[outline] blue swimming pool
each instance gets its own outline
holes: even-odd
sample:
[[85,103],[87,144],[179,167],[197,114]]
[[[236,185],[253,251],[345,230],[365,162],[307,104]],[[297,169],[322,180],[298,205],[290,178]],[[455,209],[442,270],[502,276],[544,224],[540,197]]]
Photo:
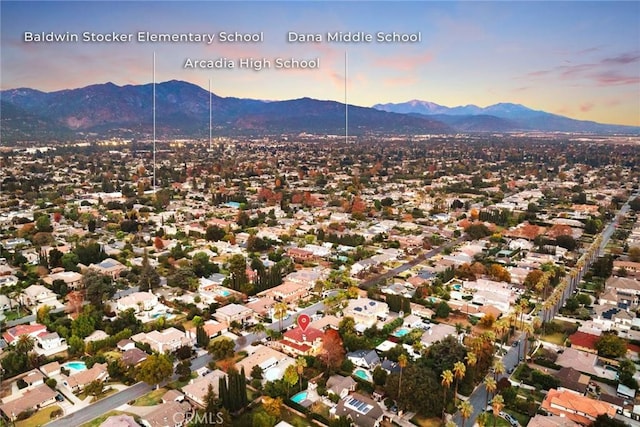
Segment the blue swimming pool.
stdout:
[[67,362],[62,365],[62,367],[63,367],[73,372],[70,373],[75,373],[83,371],[87,369],[85,362],[79,361],[73,361],[71,362]]
[[362,369],[358,369],[354,371],[354,375],[366,381],[369,381],[369,377],[367,373],[367,372]]
[[393,333],[393,335],[399,338],[403,337],[409,333],[411,331],[407,328],[401,328],[399,329]]
[[454,284],[452,287],[454,290],[459,291],[462,287],[462,285],[458,284]]
[[303,401],[307,399],[308,393],[307,391],[302,391],[304,392],[300,392],[291,397],[291,400],[296,403],[300,404]]

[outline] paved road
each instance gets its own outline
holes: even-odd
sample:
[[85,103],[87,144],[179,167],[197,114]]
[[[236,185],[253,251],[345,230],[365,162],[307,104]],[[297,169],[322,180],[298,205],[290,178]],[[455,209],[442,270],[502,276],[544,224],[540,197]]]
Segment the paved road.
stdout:
[[[465,424],[470,426],[474,425],[476,419],[485,408],[485,403],[487,400],[487,392],[483,382],[472,392],[469,401],[473,407],[473,413]],[[520,352],[523,352],[524,338],[524,334],[518,333],[516,340],[519,344],[517,347],[511,347],[503,357],[502,360],[506,370],[515,369],[519,362]],[[458,425],[462,425],[462,421],[458,412],[453,416],[453,421]],[[508,377],[508,374],[504,374],[499,377],[498,380],[504,377]]]
[[114,394],[84,408],[80,411],[71,414],[58,419],[47,424],[48,427],[68,427],[77,426],[90,421],[118,407],[151,391],[152,387],[145,383],[140,382],[120,392]]
[[363,289],[367,289],[386,279],[391,278],[414,267],[424,261],[438,254],[447,248],[454,247],[467,239],[466,233],[455,240],[436,248],[432,249],[401,265],[386,272],[360,282],[359,287]]
[[[128,388],[107,397],[78,411],[53,421],[46,426],[51,427],[74,427],[88,422],[122,405],[140,397],[152,390],[151,386],[142,382],[140,382]],[[208,353],[192,360],[192,370],[196,370],[207,365],[212,358]],[[173,380],[177,379],[175,375],[171,379]]]

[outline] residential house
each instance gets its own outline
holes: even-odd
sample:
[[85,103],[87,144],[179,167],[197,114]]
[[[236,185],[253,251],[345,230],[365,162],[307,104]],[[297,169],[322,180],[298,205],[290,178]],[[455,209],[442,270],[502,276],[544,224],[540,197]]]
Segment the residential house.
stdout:
[[56,397],[58,393],[46,385],[44,384],[27,390],[20,397],[0,405],[0,411],[10,420],[16,421],[18,415],[28,410],[37,410],[43,408],[56,402]]
[[250,309],[242,305],[233,303],[219,308],[216,311],[213,315],[214,318],[220,322],[230,324],[233,322],[237,322],[241,324],[246,323],[253,319],[254,312]]
[[34,308],[34,312],[40,307],[46,305],[53,307],[62,307],[62,305],[57,299],[59,296],[44,286],[40,285],[31,285],[23,290],[23,291],[19,296],[20,302],[24,305],[28,307]]
[[135,342],[129,339],[122,339],[124,340],[120,340],[117,344],[117,348],[121,351],[124,351],[129,350],[135,348]]
[[42,373],[48,378],[56,375],[60,374],[60,363],[56,361],[52,362],[51,362],[44,365],[39,368]]
[[261,292],[256,296],[261,297],[270,297],[277,301],[285,302],[287,304],[302,300],[308,297],[312,288],[308,283],[301,283],[286,281],[279,285]]
[[354,320],[356,325],[364,330],[374,325],[379,321],[383,321],[387,318],[389,311],[388,305],[384,302],[374,300],[360,297],[361,298],[349,300],[348,305],[343,311],[344,317],[352,317]]
[[101,364],[96,362],[91,368],[71,375],[63,379],[63,385],[74,391],[81,391],[89,384],[94,381],[106,381],[109,377],[106,363]]
[[218,369],[217,369],[201,377],[191,380],[190,383],[181,388],[187,398],[194,403],[203,407],[206,407],[206,398],[210,384],[216,396],[219,396],[219,382],[220,378],[226,378],[228,374]]
[[563,367],[555,375],[560,382],[560,386],[557,390],[565,390],[572,391],[579,394],[584,395],[586,392],[589,384],[590,378],[589,376],[582,373],[571,367]]
[[315,257],[312,251],[311,251],[300,248],[293,247],[287,249],[287,256],[294,260],[296,262],[300,263],[311,260]]
[[[203,328],[207,336],[211,338],[227,332],[229,325],[226,323],[221,323],[214,320],[208,320],[203,323]],[[197,338],[197,327],[192,327],[186,331],[187,337],[195,342]]]
[[527,427],[579,427],[580,425],[565,416],[560,416],[554,415],[548,416],[537,414],[535,417],[531,418]]
[[62,352],[67,350],[68,346],[65,339],[59,336],[58,332],[42,332],[35,336],[35,342],[34,351],[38,354],[46,356],[50,356],[54,354]]
[[44,384],[45,375],[37,369],[33,369],[25,374],[21,379],[26,383],[28,387],[32,387]]
[[345,377],[340,375],[333,375],[327,380],[326,387],[327,391],[336,395],[341,399],[344,399],[351,392],[355,391],[357,384],[357,382],[350,376]]
[[421,338],[421,342],[425,347],[429,347],[434,343],[443,339],[448,336],[452,335],[456,336],[456,327],[442,323],[440,324],[434,324],[423,334]]
[[146,427],[180,427],[188,424],[189,416],[192,409],[190,403],[184,402],[171,401],[154,406],[152,411],[141,417],[141,423]]
[[118,261],[112,258],[108,258],[97,264],[90,264],[88,268],[94,270],[102,274],[108,276],[115,280],[120,277],[120,275],[123,271],[127,270],[127,267]]
[[35,340],[38,335],[42,333],[46,333],[47,330],[45,325],[37,324],[27,324],[17,325],[8,329],[3,335],[4,340],[10,345],[14,343],[20,336],[24,335],[28,335]]
[[263,375],[264,381],[274,381],[282,378],[287,367],[291,365],[295,365],[295,359],[283,353],[269,347],[261,345],[246,347],[244,350],[248,352],[248,356],[236,363],[236,367],[240,372],[243,367],[248,380],[250,379],[253,366],[259,365],[263,371]]
[[99,427],[140,427],[140,423],[139,425],[132,416],[124,414],[117,414],[119,415],[114,415],[107,418]]
[[65,283],[68,290],[74,290],[80,288],[82,284],[83,275],[79,273],[71,271],[63,271],[59,272],[53,273],[43,278],[43,282],[52,287],[54,281],[61,280]]
[[600,337],[596,335],[586,333],[584,332],[578,331],[573,334],[568,337],[568,338],[571,343],[571,347],[577,350],[593,353],[597,353],[597,350],[595,346]]
[[161,353],[172,352],[183,346],[191,346],[193,342],[185,333],[173,327],[171,327],[162,331],[152,331],[148,333],[140,333],[131,337],[132,341],[148,344],[152,350]]
[[374,350],[358,350],[353,352],[347,353],[346,357],[356,366],[368,369],[372,369],[381,363],[380,359],[377,354]]
[[172,401],[180,402],[184,401],[185,397],[185,395],[177,390],[168,390],[162,397],[162,402],[164,403]]
[[296,327],[286,332],[285,332],[282,340],[278,341],[278,345],[283,352],[295,357],[303,355],[315,356],[320,352],[322,345],[323,332],[321,330],[310,327],[303,331],[301,327]]
[[136,314],[142,311],[151,311],[158,303],[158,297],[150,292],[135,292],[116,300],[116,310],[119,312],[125,311],[132,308]]
[[274,298],[270,296],[264,296],[256,299],[250,299],[248,303],[245,304],[245,306],[253,311],[258,315],[264,317],[269,317],[271,311],[276,302]]
[[600,415],[606,415],[612,418],[616,416],[616,410],[611,404],[574,393],[574,392],[563,390],[550,389],[542,403],[541,408],[552,415],[564,416],[581,425],[590,425]]
[[346,416],[351,419],[353,423],[360,427],[379,427],[383,417],[383,411],[379,404],[369,397],[355,392],[338,401],[338,405],[332,409],[332,414],[336,417]]
[[136,366],[144,361],[148,358],[148,354],[135,347],[130,349],[126,350],[122,353],[121,358],[122,363],[126,366]]

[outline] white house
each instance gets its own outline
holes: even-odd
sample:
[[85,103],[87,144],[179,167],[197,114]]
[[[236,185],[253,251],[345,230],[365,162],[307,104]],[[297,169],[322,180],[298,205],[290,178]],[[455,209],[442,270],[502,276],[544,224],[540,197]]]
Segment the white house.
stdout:
[[116,305],[117,312],[121,312],[132,308],[136,313],[143,311],[151,311],[158,303],[158,297],[150,292],[134,292],[117,300]]

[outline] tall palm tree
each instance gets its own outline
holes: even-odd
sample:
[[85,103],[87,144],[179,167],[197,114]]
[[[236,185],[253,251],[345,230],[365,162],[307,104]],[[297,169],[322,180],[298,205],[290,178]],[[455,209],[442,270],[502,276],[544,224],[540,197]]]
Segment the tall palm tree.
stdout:
[[483,411],[483,412],[480,413],[476,419],[476,423],[477,423],[479,427],[484,427],[487,425],[488,421],[488,413]]
[[282,302],[277,302],[279,303],[274,304],[273,311],[274,309],[274,317],[278,319],[279,323],[279,327],[280,333],[282,330],[282,322],[285,317],[286,317],[288,308],[286,303]]
[[463,401],[459,404],[458,408],[460,412],[460,415],[462,419],[462,427],[464,427],[465,423],[468,418],[470,418],[473,413],[474,408],[473,407],[469,401]]
[[485,387],[487,392],[485,398],[485,408],[487,407],[489,400],[489,395],[493,396],[497,388],[497,383],[495,379],[489,376],[487,376],[484,381]]
[[399,382],[398,389],[398,399],[400,398],[401,394],[402,375],[404,369],[407,365],[408,361],[407,357],[405,354],[401,354],[398,358],[398,364],[400,368]]
[[477,361],[477,356],[475,352],[471,351],[466,353],[467,354],[465,358],[467,365],[467,367],[469,367],[472,374],[472,379],[476,378],[475,377],[475,369],[472,369],[476,366],[478,359]]
[[34,339],[30,335],[24,334],[19,336],[18,340],[15,345],[17,353],[26,354],[30,352],[34,347]]
[[500,413],[504,407],[504,401],[503,397],[499,394],[495,396],[494,397],[492,403],[494,419],[493,427],[495,427],[497,419]]
[[493,365],[494,373],[494,379],[497,381],[499,375],[503,375],[506,371],[505,367],[502,361],[500,360],[496,360]]
[[446,401],[447,391],[453,382],[454,378],[454,376],[451,370],[446,370],[442,372],[441,377],[441,383],[443,387],[444,394],[443,403],[443,412],[442,417],[444,422],[445,416]]
[[457,401],[457,393],[460,380],[464,378],[466,371],[466,366],[460,361],[459,361],[454,364],[453,371],[456,381],[455,385],[454,402]]
[[530,334],[533,334],[534,330],[534,329],[532,325],[533,324],[527,323],[523,325],[523,331],[525,335],[524,344],[524,350],[523,357],[525,361],[527,360],[528,348],[528,343]]
[[296,360],[296,364],[297,372],[299,377],[300,389],[301,391],[302,383],[302,377],[304,372],[304,368],[307,367],[307,362],[305,358],[301,356],[299,356]]

